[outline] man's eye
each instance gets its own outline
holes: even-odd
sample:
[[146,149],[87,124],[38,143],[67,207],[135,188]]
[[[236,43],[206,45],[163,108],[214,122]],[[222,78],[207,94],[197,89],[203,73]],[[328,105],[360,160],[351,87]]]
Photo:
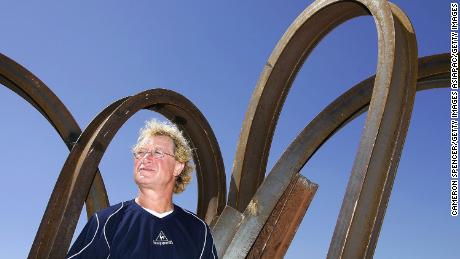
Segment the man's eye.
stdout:
[[154,150],[154,154],[157,155],[161,155],[164,153],[162,151],[158,150]]

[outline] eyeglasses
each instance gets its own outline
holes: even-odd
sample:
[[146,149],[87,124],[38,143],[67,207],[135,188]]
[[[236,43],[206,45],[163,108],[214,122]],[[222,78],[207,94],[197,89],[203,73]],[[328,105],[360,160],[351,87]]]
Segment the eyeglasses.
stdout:
[[145,150],[141,150],[134,152],[133,153],[133,154],[136,159],[140,159],[145,157],[149,154],[155,158],[160,159],[161,159],[165,156],[164,155],[172,156],[171,157],[175,158],[175,156],[171,154],[165,152],[159,149],[155,149],[150,151]]

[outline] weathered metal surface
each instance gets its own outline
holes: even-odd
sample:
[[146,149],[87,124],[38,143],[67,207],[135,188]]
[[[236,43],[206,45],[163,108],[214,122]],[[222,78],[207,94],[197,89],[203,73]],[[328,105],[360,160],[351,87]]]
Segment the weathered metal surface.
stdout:
[[299,174],[293,177],[291,182],[284,193],[281,197],[258,236],[248,254],[246,258],[283,258],[288,249],[291,242],[316,192],[318,185],[311,182]]
[[[394,62],[394,28],[390,9],[386,2],[380,1],[354,1],[320,0],[313,3],[303,12],[294,21],[277,44],[265,66],[251,98],[251,102],[247,111],[241,132],[236,154],[234,160],[228,200],[229,205],[241,211],[245,209],[247,205],[264,178],[267,160],[273,135],[282,106],[293,81],[302,64],[319,41],[333,29],[344,22],[355,17],[372,13],[376,22],[379,41],[379,51],[377,75],[378,79],[376,84],[380,90],[378,100],[385,100],[386,90],[391,79],[392,66]],[[379,120],[377,115],[370,116]],[[372,113],[382,113],[377,110]]]
[[[16,93],[33,106],[48,120],[58,133],[70,151],[82,131],[69,111],[56,95],[39,79],[25,68],[4,55],[0,53],[0,83],[4,85]],[[86,201],[86,208],[88,217],[95,212],[108,206],[109,202],[105,187],[99,171],[97,171],[96,176]],[[71,175],[67,175],[67,181]]]
[[[266,209],[264,214],[261,212],[258,216],[260,224],[247,225],[248,231],[255,233],[252,237],[255,237],[268,217],[262,220],[263,215],[268,215],[281,195],[288,186],[290,178],[300,171],[317,150],[332,136],[341,128],[368,109],[373,89],[375,76],[372,76],[353,87],[339,97],[329,105],[312,120],[288,147],[279,159],[257,192],[264,191],[271,194],[273,198],[267,198],[265,202],[258,201],[262,208]],[[419,78],[417,90],[423,90],[435,88],[449,87],[450,71],[450,57],[447,53],[438,55],[428,56],[419,59]],[[236,236],[231,239],[237,239],[241,237]],[[264,186],[270,183],[268,187]],[[236,258],[228,256],[227,258]],[[259,197],[256,193],[255,197]]]
[[230,206],[226,206],[219,217],[216,223],[212,229],[213,237],[217,252],[218,258],[222,258],[227,248],[231,242],[233,237],[235,234],[243,218],[243,214],[238,211]]
[[[378,206],[374,201],[381,200],[381,195],[390,169],[397,163],[408,126],[415,94],[415,86],[417,71],[417,55],[415,39],[411,26],[407,18],[396,8],[392,8],[386,1],[344,1],[327,0],[314,2],[294,21],[278,44],[268,61],[256,88],[244,123],[235,159],[228,203],[241,211],[248,203],[250,199],[264,204],[270,202],[268,197],[269,190],[255,192],[263,177],[269,148],[278,116],[287,93],[295,75],[308,54],[324,35],[341,23],[354,17],[368,13],[372,15],[376,23],[378,38],[378,62],[373,94],[364,130],[352,172],[352,176],[329,252],[329,258],[355,258],[364,256],[368,251],[370,235],[374,233]],[[228,249],[232,257],[242,257],[246,255],[270,212],[275,207],[272,201],[258,217],[247,217],[241,225]],[[284,176],[284,188],[290,180],[290,176]],[[272,192],[280,192],[275,187]],[[265,181],[271,182],[268,176]],[[361,196],[361,191],[367,195]]]
[[[192,145],[198,145],[203,153],[195,152],[194,156],[198,178],[199,195],[203,197],[204,202],[198,204],[198,215],[203,218],[207,210],[208,204],[217,200],[219,210],[215,212],[219,214],[225,205],[225,180],[222,161],[217,143],[211,129],[197,108],[184,97],[172,91],[161,89],[156,89],[143,92],[131,97],[116,102],[107,108],[96,117],[84,131],[72,150],[61,172],[60,176],[71,173],[72,177],[71,185],[65,185],[58,179],[28,258],[60,258],[64,257],[73,235],[84,200],[85,195],[88,191],[95,174],[93,169],[97,167],[108,145],[119,128],[135,113],[141,109],[152,108],[169,117],[173,116],[191,139]],[[206,142],[197,142],[202,140],[206,138]],[[205,171],[211,167],[213,171]]]
[[[412,26],[404,13],[395,6],[390,4],[395,30],[394,54],[395,58],[388,88],[378,89],[379,85],[375,84],[372,95],[363,135],[360,141],[360,146],[353,167],[350,178],[329,249],[327,258],[372,258],[383,220],[382,216],[385,212],[409,124],[416,92],[417,67],[417,49],[415,36]],[[385,64],[377,69],[376,81],[377,83],[379,69],[389,68],[390,64]],[[379,36],[379,42],[383,40]]]
[[[149,109],[160,112],[180,127],[191,141],[197,170],[198,188],[198,215],[206,220],[213,228],[218,254],[228,258],[255,257],[279,257],[284,254],[314,194],[311,188],[301,184],[298,173],[320,146],[339,129],[369,108],[365,126],[327,258],[369,258],[373,255],[390,195],[411,114],[416,89],[415,82],[418,77],[417,91],[449,86],[449,54],[444,54],[419,59],[417,72],[417,50],[414,33],[407,17],[394,5],[385,1],[371,0],[340,1],[336,0],[318,0],[308,7],[290,26],[275,48],[264,69],[252,97],[242,129],[233,167],[228,204],[225,208],[225,177],[222,158],[215,136],[205,118],[191,102],[174,92],[160,89],[150,90],[115,102],[97,116],[79,138],[72,150],[59,176],[28,258],[64,258],[86,197],[88,215],[108,205],[107,194],[97,167],[110,141],[127,119],[140,109]],[[377,25],[378,40],[378,63],[376,75],[353,87],[323,110],[296,138],[281,157],[264,181],[266,165],[274,130],[285,99],[298,70],[318,42],[333,29],[349,19],[366,14],[372,15]],[[0,82],[29,102],[49,120],[70,149],[80,134],[80,129],[70,114],[59,100],[39,79],[7,57],[0,55]],[[292,206],[302,204],[305,208]]]
[[[80,168],[83,161],[80,157],[85,150],[85,145],[93,136],[100,126],[122,102],[128,98],[124,98],[113,103],[96,116],[78,139],[70,153],[59,175],[38,230],[28,256],[29,259],[34,258],[64,258],[69,247],[59,247],[55,243],[66,242],[70,234],[70,239],[78,221],[78,215],[80,214],[83,202],[79,203],[80,207],[76,208],[75,206],[69,208],[70,198],[70,192],[78,192],[80,198],[85,196],[89,190],[86,185],[76,185],[76,173],[72,169],[76,167]],[[69,227],[68,231],[72,231],[72,233],[57,234],[61,227]],[[85,179],[87,184],[91,184],[96,174],[91,173],[91,176]],[[55,254],[51,254],[52,248],[57,248],[61,250]],[[64,226],[61,221],[72,220]],[[70,179],[67,175],[71,175]]]

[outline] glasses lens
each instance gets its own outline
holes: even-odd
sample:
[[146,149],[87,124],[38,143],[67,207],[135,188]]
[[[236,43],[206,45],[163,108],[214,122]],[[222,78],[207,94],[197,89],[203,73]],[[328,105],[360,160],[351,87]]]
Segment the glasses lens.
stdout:
[[154,157],[158,158],[162,158],[164,156],[164,152],[160,150],[157,149],[153,151],[153,153]]
[[134,156],[139,159],[140,158],[144,157],[145,156],[147,152],[143,151],[136,151],[138,152],[134,152]]
[[[143,150],[139,151],[133,153],[135,158],[138,159],[145,157],[148,154],[152,155],[153,157],[158,158],[160,159],[164,157],[166,153],[161,150],[157,149],[151,151],[147,151]],[[167,154],[169,155],[173,157],[173,155]]]

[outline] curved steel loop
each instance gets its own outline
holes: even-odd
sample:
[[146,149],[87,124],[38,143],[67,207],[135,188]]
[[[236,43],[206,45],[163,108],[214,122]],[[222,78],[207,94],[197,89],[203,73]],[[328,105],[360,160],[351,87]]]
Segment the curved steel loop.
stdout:
[[[252,199],[257,200],[261,208],[255,220],[259,221],[260,229],[267,218],[270,211],[274,208],[281,193],[285,191],[291,179],[296,175],[323,144],[338,131],[343,127],[368,109],[373,89],[375,76],[371,76],[351,88],[332,102],[315,117],[297,136],[280,157]],[[420,91],[437,88],[445,88],[450,86],[450,54],[441,54],[423,57],[418,60],[418,73],[417,91]],[[376,232],[371,241],[371,245],[375,246],[380,228],[383,221],[384,211],[390,195],[391,187],[386,187],[384,194],[385,200],[379,208],[379,212],[376,223]],[[227,248],[228,252],[237,247],[241,250],[241,243],[251,243],[255,241],[255,237],[251,239],[247,239],[241,238],[238,242]],[[241,223],[241,226],[251,223],[250,217],[246,216],[246,221]],[[257,231],[252,226],[245,229]],[[266,194],[268,193],[274,194],[269,197]],[[233,237],[235,241],[239,237]]]
[[[68,190],[78,189],[82,195],[88,190],[75,185],[75,176],[72,170],[76,167],[81,167],[80,157],[85,146],[80,143],[87,143],[95,133],[103,122],[108,118],[119,105],[129,97],[126,97],[115,102],[106,108],[94,118],[78,139],[66,160],[52,192],[46,209],[37,232],[29,254],[28,258],[54,258],[48,255],[54,242],[60,241],[55,237],[62,220],[64,209],[67,205],[69,201]],[[67,175],[72,175],[71,181],[64,181]],[[73,214],[79,215],[81,211],[81,206],[79,210],[75,210]],[[78,221],[78,215],[74,221],[75,227]],[[56,257],[55,258],[63,258],[64,256]]]
[[[405,14],[396,5],[389,3],[393,15],[395,30],[395,48],[392,78],[388,89],[379,87],[377,83],[379,79],[378,68],[376,75],[373,92],[369,106],[365,126],[343,201],[328,253],[328,258],[372,258],[378,238],[387,203],[396,173],[410,121],[416,90],[416,85],[418,69],[417,62],[417,48],[415,36],[411,23]],[[380,91],[388,91],[386,95],[379,95]],[[387,64],[383,69],[387,69],[391,64]],[[373,99],[379,97],[387,99]]]
[[[363,133],[353,167],[349,185],[344,199],[351,202],[343,205],[339,217],[343,224],[338,224],[333,239],[334,244],[329,252],[329,257],[360,258],[366,255],[368,242],[373,228],[378,206],[382,199],[382,192],[390,172],[396,168],[408,126],[414,100],[417,71],[417,46],[412,27],[407,17],[396,7],[384,1],[371,1],[363,0],[353,1],[319,0],[310,5],[293,23],[284,35],[271,55],[254,92],[243,126],[233,169],[228,202],[240,211],[244,210],[263,178],[269,149],[276,123],[285,98],[293,80],[301,65],[311,50],[329,31],[350,18],[369,13],[375,18],[378,36],[378,63],[372,98]],[[362,197],[361,193],[368,193],[369,189],[374,190],[370,196]],[[358,239],[347,238],[349,235]],[[357,206],[351,206],[354,201]],[[354,234],[364,232],[369,234]]]
[[[263,180],[265,175],[267,161],[273,135],[280,112],[293,81],[302,64],[317,44],[332,30],[344,22],[358,16],[371,14],[376,22],[378,37],[378,47],[377,88],[373,114],[372,119],[373,126],[367,124],[366,128],[376,129],[383,114],[382,110],[383,104],[387,99],[390,81],[394,78],[398,78],[397,74],[392,76],[393,66],[400,67],[399,63],[404,62],[402,57],[395,60],[395,47],[402,45],[399,39],[395,39],[395,27],[389,4],[385,1],[355,0],[351,1],[331,0],[318,0],[313,3],[297,17],[281,38],[268,60],[261,74],[245,116],[236,153],[233,164],[232,175],[229,192],[228,204],[241,212],[245,209],[256,190]],[[405,78],[401,70],[401,78]]]
[[[44,116],[55,129],[70,150],[81,133],[81,130],[69,111],[56,95],[39,79],[26,69],[6,56],[0,53],[0,83],[4,85],[16,93],[33,106]],[[97,211],[108,206],[109,203],[106,190],[100,173],[97,168],[96,176],[86,199],[86,208],[88,217]],[[62,181],[70,181],[70,175],[66,175]]]
[[[288,147],[276,163],[268,175],[265,181],[274,182],[270,186],[272,193],[282,193],[286,188],[291,178],[300,171],[309,160],[322,145],[339,130],[359,115],[368,110],[372,94],[375,76],[372,76],[356,85],[343,94],[331,103],[312,120],[302,131]],[[450,87],[450,56],[447,54],[434,55],[420,58],[418,68],[419,73],[417,85],[417,91],[427,90],[434,88]],[[379,207],[379,212],[376,221],[376,227],[371,237],[369,255],[373,254],[383,220],[385,211],[391,192],[391,184],[384,189],[384,197],[382,202]],[[393,179],[397,170],[393,170],[391,178]],[[339,219],[337,224],[343,224]],[[257,192],[254,198],[258,198]],[[276,204],[275,200],[272,204]]]
[[28,258],[60,258],[64,257],[69,245],[78,220],[79,214],[83,205],[85,194],[88,190],[94,175],[94,170],[98,165],[107,147],[120,127],[135,113],[141,109],[150,109],[158,111],[178,124],[180,128],[184,130],[191,141],[193,147],[200,147],[194,151],[197,174],[199,194],[198,209],[198,214],[202,219],[208,211],[209,220],[222,210],[225,204],[225,176],[223,162],[218,145],[212,130],[202,114],[191,102],[181,95],[172,91],[163,89],[155,89],[142,92],[134,96],[117,101],[98,115],[84,131],[72,150],[60,174],[72,173],[73,177],[71,185],[64,186],[58,179]]

